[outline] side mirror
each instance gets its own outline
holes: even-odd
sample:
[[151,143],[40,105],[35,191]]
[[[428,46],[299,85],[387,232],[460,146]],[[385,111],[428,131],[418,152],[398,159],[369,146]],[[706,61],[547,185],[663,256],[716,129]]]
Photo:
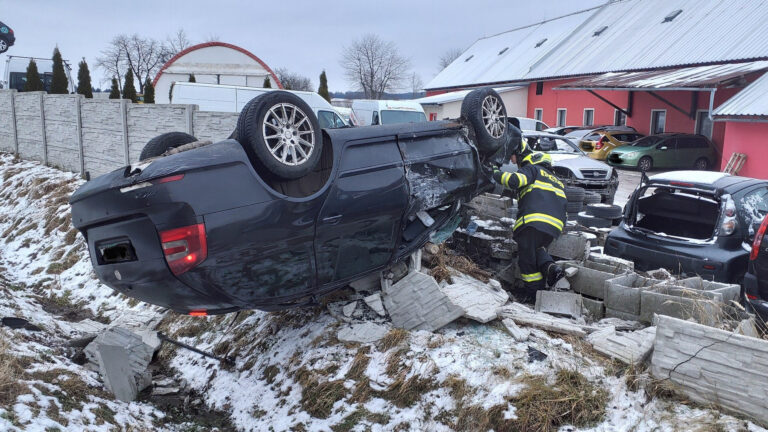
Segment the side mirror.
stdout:
[[669,148],[666,146],[663,146],[659,147],[659,150],[665,151]]

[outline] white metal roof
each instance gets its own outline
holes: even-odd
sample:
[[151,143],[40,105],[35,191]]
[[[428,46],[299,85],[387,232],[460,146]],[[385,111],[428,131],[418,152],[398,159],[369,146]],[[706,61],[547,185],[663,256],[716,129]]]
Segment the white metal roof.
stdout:
[[[667,68],[768,58],[768,0],[615,0],[600,7],[479,40],[428,84],[428,89],[573,76],[579,76],[610,72]],[[678,10],[682,11],[669,22],[663,22],[665,17]],[[540,48],[531,46],[545,37],[549,39]],[[505,46],[510,49],[501,56],[497,55]],[[463,61],[474,53],[475,57],[468,61]]]
[[528,74],[530,67],[560,42],[581,23],[595,12],[594,8],[487,37],[478,40],[427,84],[425,88],[438,88],[499,82],[518,79]]
[[716,109],[712,114],[718,116],[768,116],[768,73],[766,73],[744,89],[728,100]]
[[[459,101],[463,100],[471,90],[462,90],[460,91],[450,92],[417,99],[413,100],[423,105],[441,105],[447,103]],[[500,94],[525,88],[525,86],[512,86],[510,87],[504,87],[494,88],[495,91]]]

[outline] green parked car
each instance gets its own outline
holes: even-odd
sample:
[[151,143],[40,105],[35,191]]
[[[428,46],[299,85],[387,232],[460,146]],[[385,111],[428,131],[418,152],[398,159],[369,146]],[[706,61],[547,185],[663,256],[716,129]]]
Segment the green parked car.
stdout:
[[694,168],[700,170],[705,170],[713,166],[717,159],[717,154],[710,140],[701,135],[677,133],[666,133],[644,137],[627,145],[613,149],[605,160],[611,165],[621,167],[630,167],[645,171],[655,168]]

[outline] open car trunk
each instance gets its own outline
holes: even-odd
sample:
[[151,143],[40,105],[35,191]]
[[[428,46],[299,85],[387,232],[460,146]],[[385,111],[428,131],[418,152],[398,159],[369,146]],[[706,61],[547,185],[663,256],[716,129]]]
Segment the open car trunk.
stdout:
[[683,190],[672,190],[665,188],[651,188],[646,189],[644,194],[637,202],[637,218],[635,226],[662,235],[704,240],[711,238],[715,231],[719,216],[720,203],[712,196],[707,196],[700,194],[689,193]]

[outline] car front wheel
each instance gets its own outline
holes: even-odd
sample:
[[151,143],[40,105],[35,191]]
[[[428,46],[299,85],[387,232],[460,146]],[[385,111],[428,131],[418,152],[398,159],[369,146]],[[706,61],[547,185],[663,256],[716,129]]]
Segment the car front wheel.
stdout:
[[506,108],[500,96],[491,88],[483,88],[471,91],[464,99],[461,106],[461,117],[473,130],[475,138],[475,144],[480,152],[491,154],[497,151],[506,143],[508,126]]
[[0,39],[0,53],[3,53],[7,51],[9,47],[7,42],[3,39]]
[[694,168],[697,170],[707,170],[709,165],[708,160],[705,158],[698,158],[694,164]]
[[651,158],[647,156],[643,156],[638,162],[637,168],[641,171],[646,172],[651,170],[653,166],[653,162]]

